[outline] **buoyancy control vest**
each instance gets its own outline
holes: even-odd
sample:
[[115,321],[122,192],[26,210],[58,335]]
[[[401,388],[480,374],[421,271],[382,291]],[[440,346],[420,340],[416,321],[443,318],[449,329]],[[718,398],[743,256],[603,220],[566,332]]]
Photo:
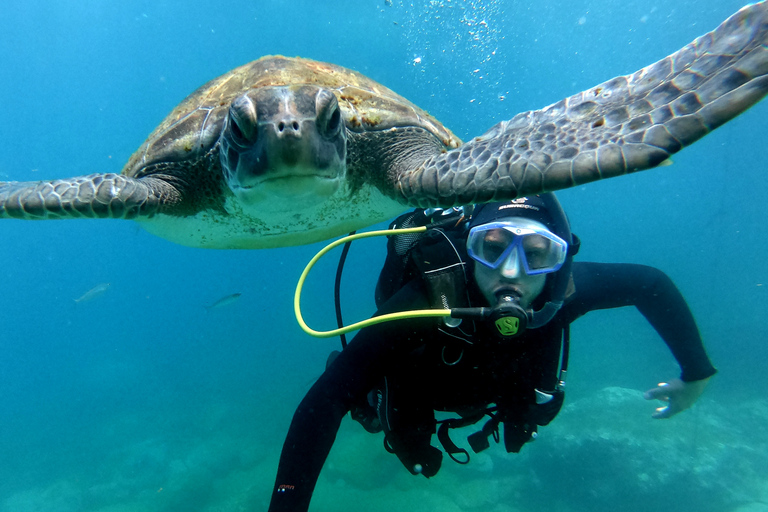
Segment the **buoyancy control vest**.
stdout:
[[[447,309],[469,307],[468,287],[470,270],[465,246],[469,220],[464,208],[453,208],[446,210],[415,210],[401,215],[390,225],[390,229],[429,226],[427,232],[388,235],[387,255],[378,279],[375,294],[376,307],[380,307],[398,291],[414,279],[422,279],[431,307]],[[449,429],[471,425],[489,416],[482,429],[467,438],[475,454],[489,447],[489,437],[500,442],[499,425],[504,424],[504,442],[507,452],[519,452],[523,444],[537,437],[537,426],[547,425],[559,413],[564,397],[564,380],[568,358],[569,329],[566,324],[562,330],[561,356],[557,389],[544,391],[536,390],[536,402],[523,411],[509,411],[496,405],[489,407],[480,407],[474,412],[461,417],[438,421],[437,436],[444,449],[454,461],[463,464],[469,462],[470,456],[466,450],[455,445],[450,438]],[[437,472],[439,464],[414,463],[414,453],[398,453],[416,449],[385,438],[385,447],[399,457],[410,472],[431,476]],[[376,411],[375,415],[360,410],[352,411],[352,416],[371,432],[381,430],[365,424],[367,420],[376,419],[378,424],[387,424],[387,408],[380,408],[382,403],[389,404],[390,400],[380,397],[386,390],[379,389],[371,392],[371,396],[379,395],[379,399],[369,401]],[[442,320],[448,327],[456,327],[460,320],[447,317]],[[422,448],[416,452],[435,454]],[[434,468],[431,475],[425,470],[429,466]]]
[[[423,233],[411,234],[397,234],[388,236],[386,259],[379,276],[375,292],[376,307],[380,307],[400,289],[416,277],[423,280],[428,294],[431,307],[446,309],[468,306],[467,287],[468,279],[467,256],[465,247],[468,219],[463,208],[453,208],[448,210],[417,210],[401,215],[390,225],[390,229],[405,228],[430,225],[431,229]],[[447,318],[447,323],[456,319]]]

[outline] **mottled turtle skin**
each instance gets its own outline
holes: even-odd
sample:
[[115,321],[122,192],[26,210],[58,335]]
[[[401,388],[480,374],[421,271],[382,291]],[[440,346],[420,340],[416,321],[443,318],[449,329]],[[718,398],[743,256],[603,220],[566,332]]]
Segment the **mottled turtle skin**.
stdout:
[[24,219],[95,218],[137,219],[147,230],[181,244],[217,248],[262,248],[312,243],[389,219],[408,207],[445,207],[512,198],[565,188],[654,167],[761,100],[768,91],[768,4],[764,1],[743,8],[719,26],[668,57],[633,74],[618,77],[542,109],[521,113],[464,144],[432,117],[399,95],[359,73],[335,65],[297,58],[268,56],[236,69],[202,86],[176,107],[130,159],[121,174],[99,174],[54,181],[0,183],[0,217]]

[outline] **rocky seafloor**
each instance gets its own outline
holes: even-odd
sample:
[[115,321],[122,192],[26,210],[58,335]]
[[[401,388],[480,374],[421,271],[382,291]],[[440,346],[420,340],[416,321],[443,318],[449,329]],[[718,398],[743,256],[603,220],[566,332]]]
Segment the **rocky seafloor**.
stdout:
[[[431,480],[409,474],[395,457],[383,449],[381,435],[368,435],[360,426],[346,418],[316,490],[312,511],[406,512],[410,511],[557,512],[768,512],[768,400],[725,405],[704,397],[696,407],[670,420],[650,420],[651,405],[643,399],[640,391],[611,387],[579,400],[569,400],[556,420],[540,430],[539,439],[525,446],[520,454],[507,454],[501,445],[493,444],[462,467],[445,457],[440,473]],[[121,435],[118,427],[109,434],[112,445],[97,466],[76,471],[52,471],[51,476],[5,492],[0,507],[1,512],[257,511],[267,509],[281,442],[252,432],[246,425],[233,426],[230,412],[224,407],[211,413],[206,435],[158,437],[138,440]],[[479,428],[475,426],[451,433],[456,444],[465,445],[464,438]]]

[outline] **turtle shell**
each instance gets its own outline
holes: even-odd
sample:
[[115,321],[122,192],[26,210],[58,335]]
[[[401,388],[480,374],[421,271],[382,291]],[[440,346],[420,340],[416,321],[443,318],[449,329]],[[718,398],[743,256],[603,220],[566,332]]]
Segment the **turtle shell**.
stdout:
[[211,149],[218,139],[231,102],[247,90],[253,88],[304,84],[321,86],[334,92],[338,100],[347,128],[356,132],[374,131],[407,126],[418,126],[434,134],[446,147],[457,148],[461,141],[429,114],[391,90],[357,72],[335,65],[307,59],[278,56],[267,56],[237,68],[201,86],[180,103],[150,135],[143,145],[133,154],[123,170],[123,174],[134,177],[144,174],[143,169],[156,164],[197,160]]

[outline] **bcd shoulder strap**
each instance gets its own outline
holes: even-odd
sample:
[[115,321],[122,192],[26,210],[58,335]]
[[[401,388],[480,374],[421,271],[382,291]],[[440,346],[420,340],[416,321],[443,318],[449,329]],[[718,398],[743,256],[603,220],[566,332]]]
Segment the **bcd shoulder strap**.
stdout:
[[466,254],[463,241],[456,239],[454,233],[441,229],[434,229],[427,232],[419,241],[413,249],[411,256],[413,264],[422,278],[425,284],[431,307],[437,309],[448,309],[468,306]]
[[[378,308],[415,277],[424,277],[431,300],[432,306],[443,308],[442,290],[450,288],[450,280],[455,276],[466,282],[465,262],[466,258],[465,242],[462,237],[466,234],[466,217],[461,209],[453,209],[437,213],[426,210],[415,210],[402,215],[391,224],[390,228],[407,228],[421,226],[430,226],[426,233],[399,233],[388,236],[387,256],[376,286],[375,299]],[[453,298],[448,294],[445,300],[455,307]]]

